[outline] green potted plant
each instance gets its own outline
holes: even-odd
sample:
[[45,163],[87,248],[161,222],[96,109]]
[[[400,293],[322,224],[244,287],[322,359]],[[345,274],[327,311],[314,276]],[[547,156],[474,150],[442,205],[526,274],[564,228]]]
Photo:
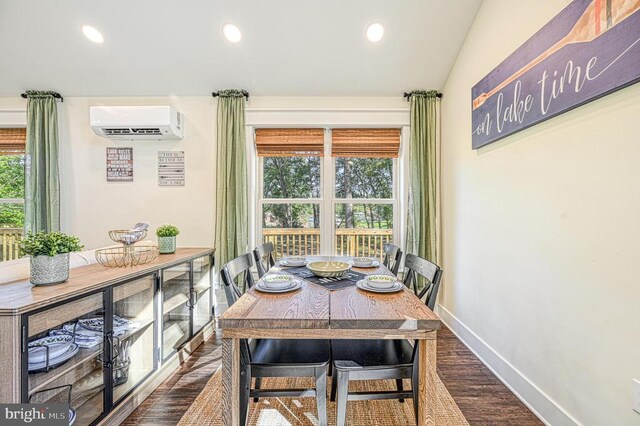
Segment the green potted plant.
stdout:
[[157,228],[156,233],[158,240],[159,254],[165,254],[174,253],[176,250],[176,237],[179,233],[179,229],[173,225],[166,224]]
[[69,276],[69,253],[74,252],[81,251],[84,247],[78,238],[59,232],[50,232],[52,233],[39,232],[35,234],[29,232],[27,236],[20,243],[20,252],[22,256],[26,255],[30,255],[30,280],[32,284],[37,285],[55,284],[63,282],[67,280]]

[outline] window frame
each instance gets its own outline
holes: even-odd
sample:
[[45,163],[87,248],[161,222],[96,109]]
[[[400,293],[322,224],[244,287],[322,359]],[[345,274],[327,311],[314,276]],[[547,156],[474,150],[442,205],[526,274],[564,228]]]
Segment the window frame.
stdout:
[[[9,110],[5,111],[0,111],[0,128],[17,129],[26,129],[26,110]],[[11,204],[19,204],[23,206],[23,210],[26,202],[26,187],[25,190],[25,197],[21,198],[0,198],[0,205]],[[26,175],[27,171],[26,160],[27,153],[26,152],[26,142],[25,144],[25,149],[24,153],[15,155],[23,155],[25,160],[24,170],[25,178],[25,186],[26,184]],[[25,225],[23,222],[22,229],[22,235],[25,236]]]
[[[373,198],[337,198],[335,192],[335,183],[336,157],[331,156],[332,148],[331,128],[324,128],[324,156],[320,158],[320,198],[264,198],[264,157],[258,156],[255,144],[255,127],[249,127],[252,145],[249,151],[254,157],[249,159],[248,163],[256,162],[255,172],[255,177],[249,176],[250,181],[255,182],[254,190],[249,192],[255,194],[254,200],[255,216],[253,222],[250,217],[249,223],[254,223],[255,235],[250,231],[249,243],[252,248],[263,243],[263,205],[268,204],[318,204],[320,208],[320,256],[337,256],[336,249],[337,235],[336,231],[335,214],[337,204],[364,204],[393,205],[393,217],[392,240],[394,244],[400,245],[401,225],[399,221],[401,213],[400,201],[401,197],[401,159],[406,131],[405,126],[399,126],[401,130],[400,158],[392,158],[392,198],[387,199]],[[359,126],[363,128],[380,126]]]

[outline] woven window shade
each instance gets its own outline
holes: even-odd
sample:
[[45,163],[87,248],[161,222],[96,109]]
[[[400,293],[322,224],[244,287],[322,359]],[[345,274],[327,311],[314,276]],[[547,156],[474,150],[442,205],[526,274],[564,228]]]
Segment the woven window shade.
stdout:
[[26,137],[26,128],[0,128],[0,155],[10,155],[23,154],[25,153]]
[[262,129],[256,129],[256,144],[258,156],[323,156],[324,150],[324,129],[282,129],[264,128]]
[[399,154],[400,142],[400,129],[332,129],[332,157],[338,157],[397,158]]

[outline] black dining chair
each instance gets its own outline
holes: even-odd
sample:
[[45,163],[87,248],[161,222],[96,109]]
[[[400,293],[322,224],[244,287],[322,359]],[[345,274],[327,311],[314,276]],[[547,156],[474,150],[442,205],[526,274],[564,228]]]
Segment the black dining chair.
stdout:
[[253,251],[254,258],[256,263],[256,267],[260,278],[273,266],[275,265],[275,260],[273,254],[274,250],[274,246],[272,242],[268,242],[263,244],[256,247]]
[[383,265],[389,269],[393,274],[397,276],[403,253],[401,249],[397,246],[393,244],[389,243],[384,243],[383,248],[384,254]]
[[[254,402],[263,397],[315,397],[317,402],[318,417],[319,425],[326,426],[327,422],[326,406],[327,402],[327,375],[330,364],[331,350],[329,340],[313,339],[253,339],[249,341],[243,339],[240,346],[241,358],[245,362],[241,365],[240,392],[240,424],[245,425],[247,420],[249,399],[253,398]],[[252,263],[250,254],[245,254],[229,262],[222,268],[221,275],[229,307],[241,297],[242,293],[235,283],[236,277],[242,273],[249,277]],[[315,381],[315,388],[305,389],[261,389],[261,381],[262,377],[313,377]],[[255,377],[255,384],[253,390],[251,386],[251,379]]]
[[[333,363],[333,376],[331,390],[331,400],[335,401],[337,394],[337,426],[345,425],[347,401],[355,400],[398,399],[403,403],[405,398],[414,398],[414,412],[417,423],[418,413],[418,407],[416,403],[418,388],[418,369],[416,353],[417,344],[412,344],[407,340],[366,339],[368,340],[331,340]],[[411,254],[407,254],[405,264],[406,272],[404,283],[409,287],[418,275],[423,277],[428,283],[419,295],[426,296],[425,304],[433,310],[440,284],[442,272],[438,266],[426,260]],[[386,380],[395,378],[397,391],[359,392],[349,392],[348,385],[350,380]],[[412,379],[411,391],[404,391],[402,379]]]

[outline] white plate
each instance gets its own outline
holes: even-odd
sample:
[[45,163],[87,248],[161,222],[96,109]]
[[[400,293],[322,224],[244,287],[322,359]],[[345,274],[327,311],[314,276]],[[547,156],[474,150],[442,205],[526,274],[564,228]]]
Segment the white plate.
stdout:
[[[68,350],[60,356],[49,360],[49,367],[54,368],[60,365],[65,362],[78,353],[79,347],[75,342],[69,346]],[[46,361],[35,363],[28,363],[28,370],[29,372],[43,369],[47,367]]]
[[45,347],[46,345],[49,349],[49,359],[53,359],[58,357],[68,351],[69,346],[74,343],[74,339],[72,335],[54,335],[45,337],[29,342],[29,350],[28,348],[29,356],[29,362],[32,363],[45,362],[47,355],[47,351]]
[[353,261],[353,267],[356,268],[373,268],[378,267],[380,266],[380,262],[376,260],[374,260],[371,265],[362,266],[356,265]]
[[76,413],[74,409],[69,409],[69,426],[72,426],[74,423],[76,419]]
[[274,288],[282,288],[289,287],[294,283],[294,278],[292,275],[284,274],[271,274],[261,278],[258,282],[267,287]]
[[282,293],[291,291],[299,289],[302,285],[302,281],[294,281],[292,286],[285,288],[272,288],[265,286],[260,282],[255,285],[257,286],[255,286],[258,291],[270,293]]
[[375,288],[371,287],[367,284],[365,280],[361,280],[356,283],[356,286],[361,289],[364,290],[377,293],[391,293],[401,291],[405,287],[403,283],[399,282],[396,282],[393,287],[384,289],[380,288]]
[[278,263],[280,266],[291,267],[298,267],[305,266],[308,262],[309,261],[305,259],[303,262],[298,262],[292,263],[286,258],[279,260]]

